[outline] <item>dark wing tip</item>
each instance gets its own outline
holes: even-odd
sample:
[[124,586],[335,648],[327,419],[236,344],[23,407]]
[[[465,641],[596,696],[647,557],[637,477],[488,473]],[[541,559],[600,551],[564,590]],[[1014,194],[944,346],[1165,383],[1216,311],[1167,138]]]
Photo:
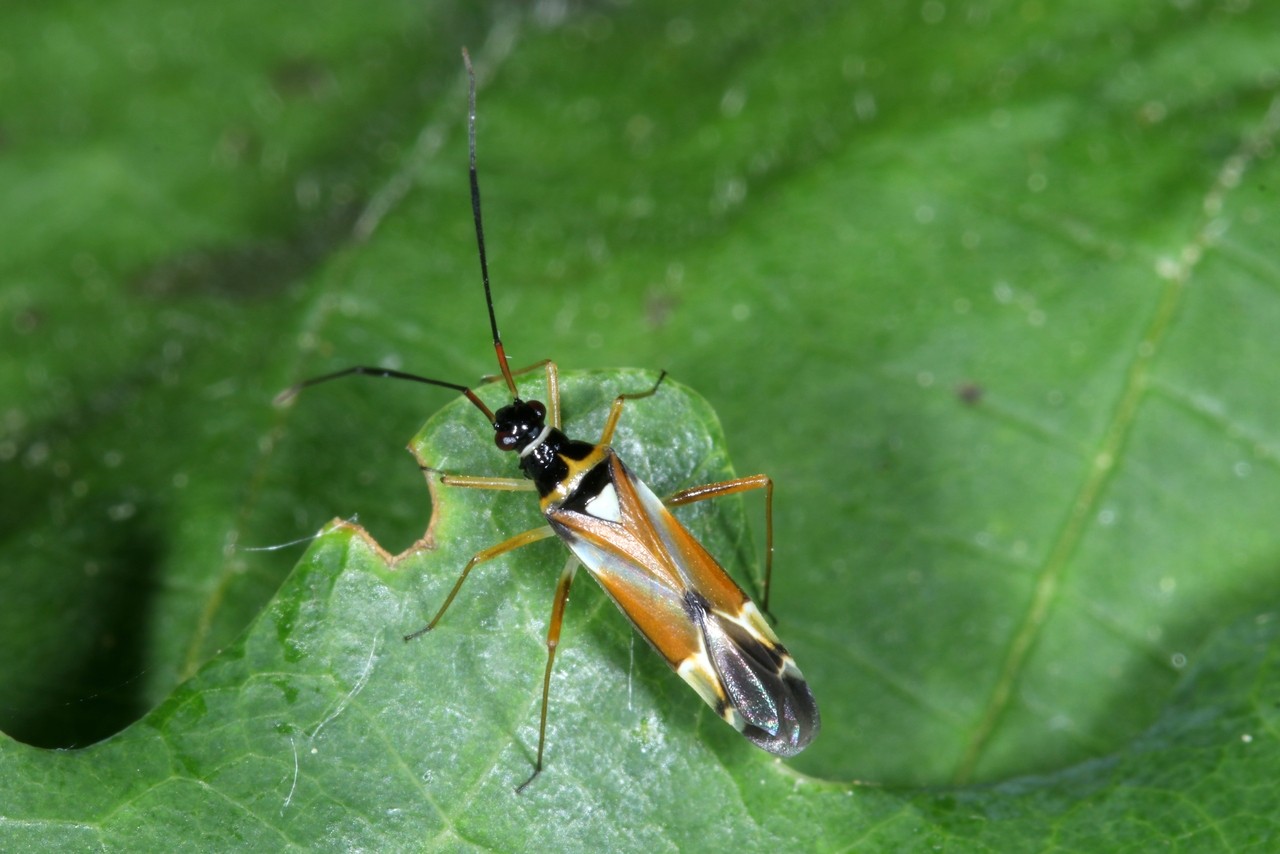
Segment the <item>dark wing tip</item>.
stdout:
[[773,720],[769,730],[747,721],[742,734],[759,747],[777,756],[786,757],[794,756],[806,748],[818,734],[821,724],[820,712],[808,684],[798,675],[785,674],[779,677],[774,696],[776,706],[776,731],[771,732]]
[[716,710],[755,745],[775,755],[787,757],[799,753],[813,740],[820,728],[820,716],[815,699],[802,674],[785,648],[749,625],[737,621],[712,609],[703,597],[692,591],[686,595],[685,610],[702,631],[704,642],[724,695],[723,707]]

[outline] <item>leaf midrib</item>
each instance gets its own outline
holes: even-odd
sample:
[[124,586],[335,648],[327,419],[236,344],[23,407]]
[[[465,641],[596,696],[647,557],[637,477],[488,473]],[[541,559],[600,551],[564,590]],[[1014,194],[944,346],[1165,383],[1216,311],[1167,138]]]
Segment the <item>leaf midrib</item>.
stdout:
[[1036,575],[1032,597],[1008,648],[989,698],[969,735],[952,780],[955,785],[969,783],[1004,714],[1008,711],[1014,687],[1023,676],[1031,653],[1057,597],[1062,577],[1114,476],[1145,399],[1152,387],[1151,372],[1177,317],[1193,274],[1226,230],[1219,215],[1230,191],[1239,187],[1242,174],[1280,134],[1280,97],[1273,101],[1260,124],[1223,162],[1202,201],[1199,222],[1191,238],[1168,259],[1158,260],[1155,271],[1162,281],[1151,318],[1133,353],[1120,394],[1095,450],[1089,456],[1089,466],[1056,537]]

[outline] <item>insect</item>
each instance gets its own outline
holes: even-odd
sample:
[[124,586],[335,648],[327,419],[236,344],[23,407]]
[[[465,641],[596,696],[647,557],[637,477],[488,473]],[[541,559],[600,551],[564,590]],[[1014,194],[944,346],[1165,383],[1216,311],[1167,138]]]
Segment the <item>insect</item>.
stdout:
[[[820,729],[819,710],[803,675],[758,608],[675,516],[669,508],[755,489],[764,489],[767,537],[763,603],[766,613],[772,570],[772,479],[762,474],[688,488],[661,500],[627,468],[610,443],[627,402],[657,394],[666,372],[647,390],[618,396],[612,404],[598,442],[572,439],[562,432],[557,368],[550,359],[513,372],[503,349],[490,290],[476,164],[476,84],[470,56],[462,50],[469,83],[468,137],[470,190],[484,292],[500,377],[512,395],[512,402],[493,412],[468,386],[379,367],[358,366],[310,379],[283,392],[278,399],[288,399],[305,387],[356,374],[415,381],[458,391],[474,404],[493,427],[497,448],[516,454],[523,478],[482,477],[436,474],[449,487],[510,491],[536,490],[546,525],[515,535],[472,556],[430,622],[404,638],[407,642],[435,629],[474,567],[532,543],[558,536],[572,554],[557,583],[547,637],[537,755],[532,774],[516,790],[521,791],[542,772],[551,676],[569,591],[578,567],[584,566],[648,642],[716,713],[760,748],[783,757],[803,751]],[[547,402],[520,399],[513,376],[542,370],[546,373]]]

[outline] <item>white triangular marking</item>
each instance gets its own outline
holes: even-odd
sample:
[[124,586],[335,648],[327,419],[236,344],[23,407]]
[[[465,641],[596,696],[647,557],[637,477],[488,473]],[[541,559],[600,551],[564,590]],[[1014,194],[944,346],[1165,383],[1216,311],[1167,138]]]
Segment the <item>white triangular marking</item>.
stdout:
[[586,509],[589,514],[601,520],[613,522],[620,522],[620,509],[617,495],[614,485],[610,483],[605,486],[598,494],[586,502]]

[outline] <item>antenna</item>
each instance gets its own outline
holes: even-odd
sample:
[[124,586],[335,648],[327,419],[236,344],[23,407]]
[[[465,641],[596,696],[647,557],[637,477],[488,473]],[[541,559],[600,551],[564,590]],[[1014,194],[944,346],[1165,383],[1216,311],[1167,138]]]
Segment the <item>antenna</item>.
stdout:
[[463,385],[395,370],[373,366],[354,366],[339,371],[306,380],[289,387],[277,394],[273,402],[275,406],[282,406],[288,403],[305,388],[350,375],[358,375],[405,380],[427,384],[459,391],[469,399],[485,416],[491,424],[494,420],[494,414],[469,387]]
[[[495,351],[502,375],[513,397],[518,397],[516,387],[499,333],[490,287],[481,215],[481,204],[476,165],[476,78],[467,49],[463,46],[462,54],[469,82],[468,116],[469,169],[472,206],[484,289]],[[350,375],[361,375],[412,381],[455,390],[465,395],[485,416],[491,424],[494,420],[494,414],[468,386],[376,366],[356,366],[300,382],[280,392],[273,401],[278,407],[287,403],[305,388]]]
[[491,292],[481,213],[481,201],[476,161],[476,78],[468,51],[463,46],[462,55],[469,82],[468,117],[469,173],[472,206],[483,284],[495,351],[501,373],[513,397],[519,397],[499,333]]

